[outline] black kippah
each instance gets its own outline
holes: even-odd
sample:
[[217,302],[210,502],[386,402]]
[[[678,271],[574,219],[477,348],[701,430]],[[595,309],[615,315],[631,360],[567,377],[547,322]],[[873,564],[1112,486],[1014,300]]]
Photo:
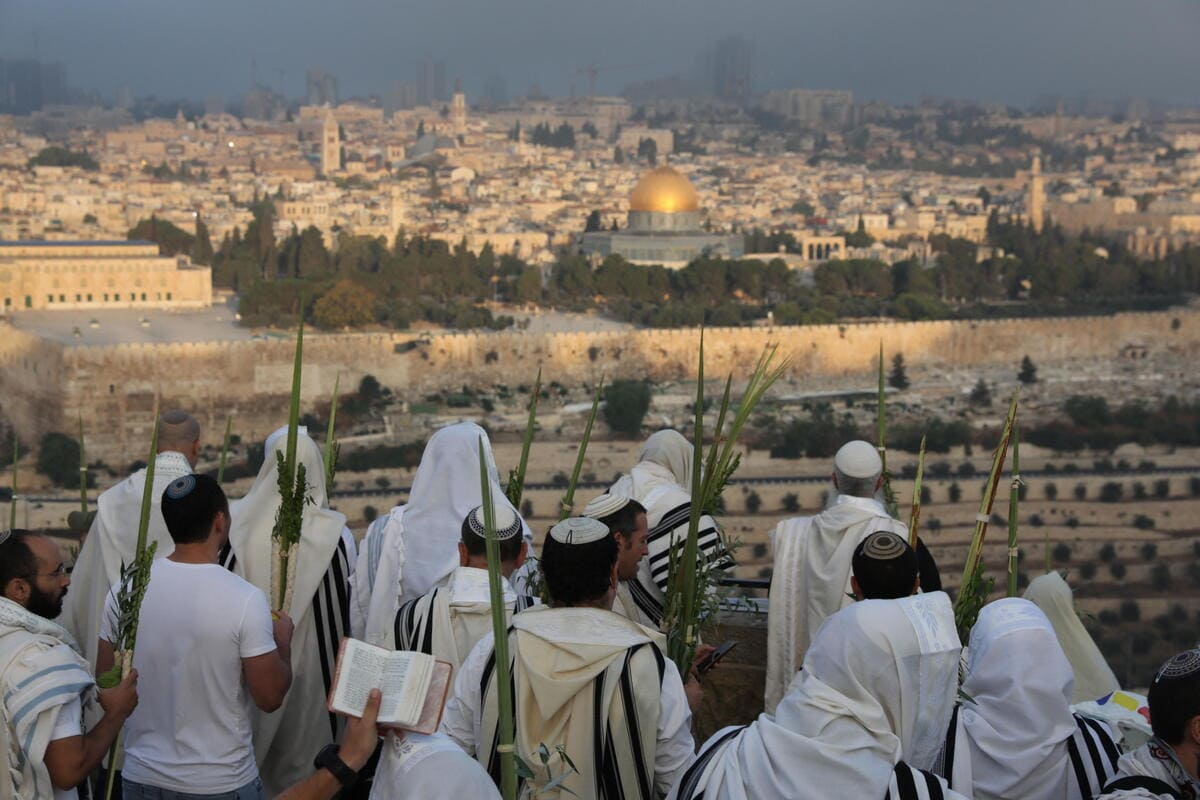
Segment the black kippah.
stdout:
[[901,557],[908,549],[907,543],[900,537],[892,532],[883,531],[874,533],[865,538],[860,546],[862,552],[865,556],[874,560],[888,561]]
[[1164,679],[1171,680],[1191,676],[1200,671],[1200,649],[1193,649],[1178,654],[1169,659],[1160,669],[1155,679],[1155,684]]

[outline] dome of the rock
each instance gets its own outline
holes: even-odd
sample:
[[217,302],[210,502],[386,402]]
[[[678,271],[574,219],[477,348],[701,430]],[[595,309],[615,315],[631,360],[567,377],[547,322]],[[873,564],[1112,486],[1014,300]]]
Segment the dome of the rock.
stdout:
[[686,177],[669,166],[661,166],[644,174],[630,194],[630,210],[663,213],[694,212],[699,211],[699,195]]

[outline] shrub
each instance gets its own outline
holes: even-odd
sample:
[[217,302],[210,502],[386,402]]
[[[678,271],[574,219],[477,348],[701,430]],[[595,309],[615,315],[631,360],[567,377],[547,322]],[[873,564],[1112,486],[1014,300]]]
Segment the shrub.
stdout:
[[1169,479],[1162,479],[1155,481],[1153,487],[1153,491],[1155,499],[1168,499],[1170,492],[1170,484]]
[[375,479],[375,483],[379,488],[384,489],[390,487],[391,483],[390,479],[385,476],[379,476]]
[[1048,500],[1052,501],[1057,499],[1058,492],[1056,484],[1052,482],[1047,482],[1044,487],[1044,497]]
[[746,496],[745,504],[747,512],[751,514],[757,514],[761,506],[762,502],[760,497],[757,493],[752,491]]
[[1044,524],[1044,520],[1041,515],[1035,513],[1030,516],[1029,520],[1029,524],[1033,527],[1042,527]]
[[363,518],[368,524],[374,521],[378,515],[377,509],[374,506],[368,505],[363,508]]
[[961,488],[957,482],[952,482],[948,488],[948,495],[950,502],[955,503],[959,502],[962,496],[962,492]]
[[1144,482],[1136,481],[1132,485],[1133,496],[1135,500],[1143,500],[1147,499],[1148,495]]
[[1119,502],[1123,496],[1123,486],[1117,482],[1107,482],[1102,485],[1100,492],[1099,497],[1102,502],[1111,503]]
[[1096,566],[1093,562],[1085,562],[1079,565],[1078,570],[1081,577],[1087,580],[1092,579],[1096,573]]
[[1066,520],[1064,524],[1070,529],[1074,529],[1079,527],[1080,523],[1079,519],[1074,515],[1069,515]]
[[1111,626],[1117,624],[1120,619],[1118,613],[1110,609],[1104,609],[1098,614],[1098,618],[1101,623],[1106,626]]
[[521,511],[522,516],[527,519],[533,516],[534,512],[532,501],[527,498],[522,500]]
[[1140,607],[1136,600],[1127,600],[1122,601],[1119,607],[1119,616],[1122,621],[1131,622],[1139,621],[1140,617]]
[[1081,501],[1087,499],[1087,488],[1085,483],[1077,483],[1073,490],[1074,499]]
[[605,389],[604,419],[613,431],[629,438],[638,438],[642,424],[651,402],[651,385],[645,380],[617,379]]
[[1114,579],[1121,580],[1126,576],[1127,570],[1126,565],[1120,561],[1115,561],[1109,564],[1109,570],[1110,574]]
[[789,513],[796,513],[800,510],[799,497],[794,493],[787,493],[782,499],[782,511]]
[[1098,558],[1103,562],[1107,563],[1113,561],[1116,555],[1115,548],[1111,542],[1103,545],[1098,552]]
[[1171,576],[1169,568],[1166,563],[1156,563],[1151,570],[1151,585],[1157,590],[1164,591],[1170,588],[1171,584]]
[[1053,548],[1052,555],[1055,562],[1067,563],[1070,561],[1072,550],[1071,546],[1065,543],[1059,543]]
[[970,461],[964,461],[958,466],[957,471],[958,476],[966,478],[975,477],[975,467]]
[[[1137,514],[1133,520],[1133,526],[1140,530],[1149,530],[1155,527],[1154,519],[1144,514]],[[1152,547],[1154,545],[1147,545]]]

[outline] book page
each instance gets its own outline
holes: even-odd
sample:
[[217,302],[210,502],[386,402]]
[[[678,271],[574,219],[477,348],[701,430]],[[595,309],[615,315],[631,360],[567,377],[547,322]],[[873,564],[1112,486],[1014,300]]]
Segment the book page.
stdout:
[[369,692],[378,687],[383,694],[378,719],[382,723],[403,725],[414,723],[420,714],[428,688],[433,659],[429,656],[413,652],[393,652],[356,640],[348,639],[339,660],[337,679],[331,704],[335,711],[358,717],[362,716]]

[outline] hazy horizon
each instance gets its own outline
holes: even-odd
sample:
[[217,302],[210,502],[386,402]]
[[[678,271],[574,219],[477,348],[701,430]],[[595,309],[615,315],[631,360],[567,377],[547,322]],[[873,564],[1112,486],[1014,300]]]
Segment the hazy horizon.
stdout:
[[725,36],[740,35],[754,44],[754,89],[793,87],[852,89],[857,99],[909,103],[925,93],[1024,106],[1043,96],[1138,97],[1176,104],[1200,105],[1200,0],[1015,0],[1009,3],[972,4],[958,0],[823,0],[819,2],[748,0],[735,7],[715,0],[669,1],[648,5],[632,0],[559,8],[541,0],[444,0],[440,3],[391,6],[372,0],[332,3],[309,0],[210,0],[201,4],[140,0],[0,0],[0,59],[35,56],[65,63],[70,86],[111,96],[119,86],[129,86],[135,94],[199,100],[214,95],[233,101],[250,88],[252,58],[258,82],[302,98],[307,68],[321,68],[337,76],[341,97],[385,93],[394,81],[413,81],[418,58],[445,60],[448,86],[460,78],[470,97],[478,98],[489,79],[502,78],[510,95],[519,96],[535,83],[550,94],[587,93],[588,78],[575,72],[590,63],[625,67],[599,74],[597,92],[613,95],[634,81],[692,73],[701,50]]

